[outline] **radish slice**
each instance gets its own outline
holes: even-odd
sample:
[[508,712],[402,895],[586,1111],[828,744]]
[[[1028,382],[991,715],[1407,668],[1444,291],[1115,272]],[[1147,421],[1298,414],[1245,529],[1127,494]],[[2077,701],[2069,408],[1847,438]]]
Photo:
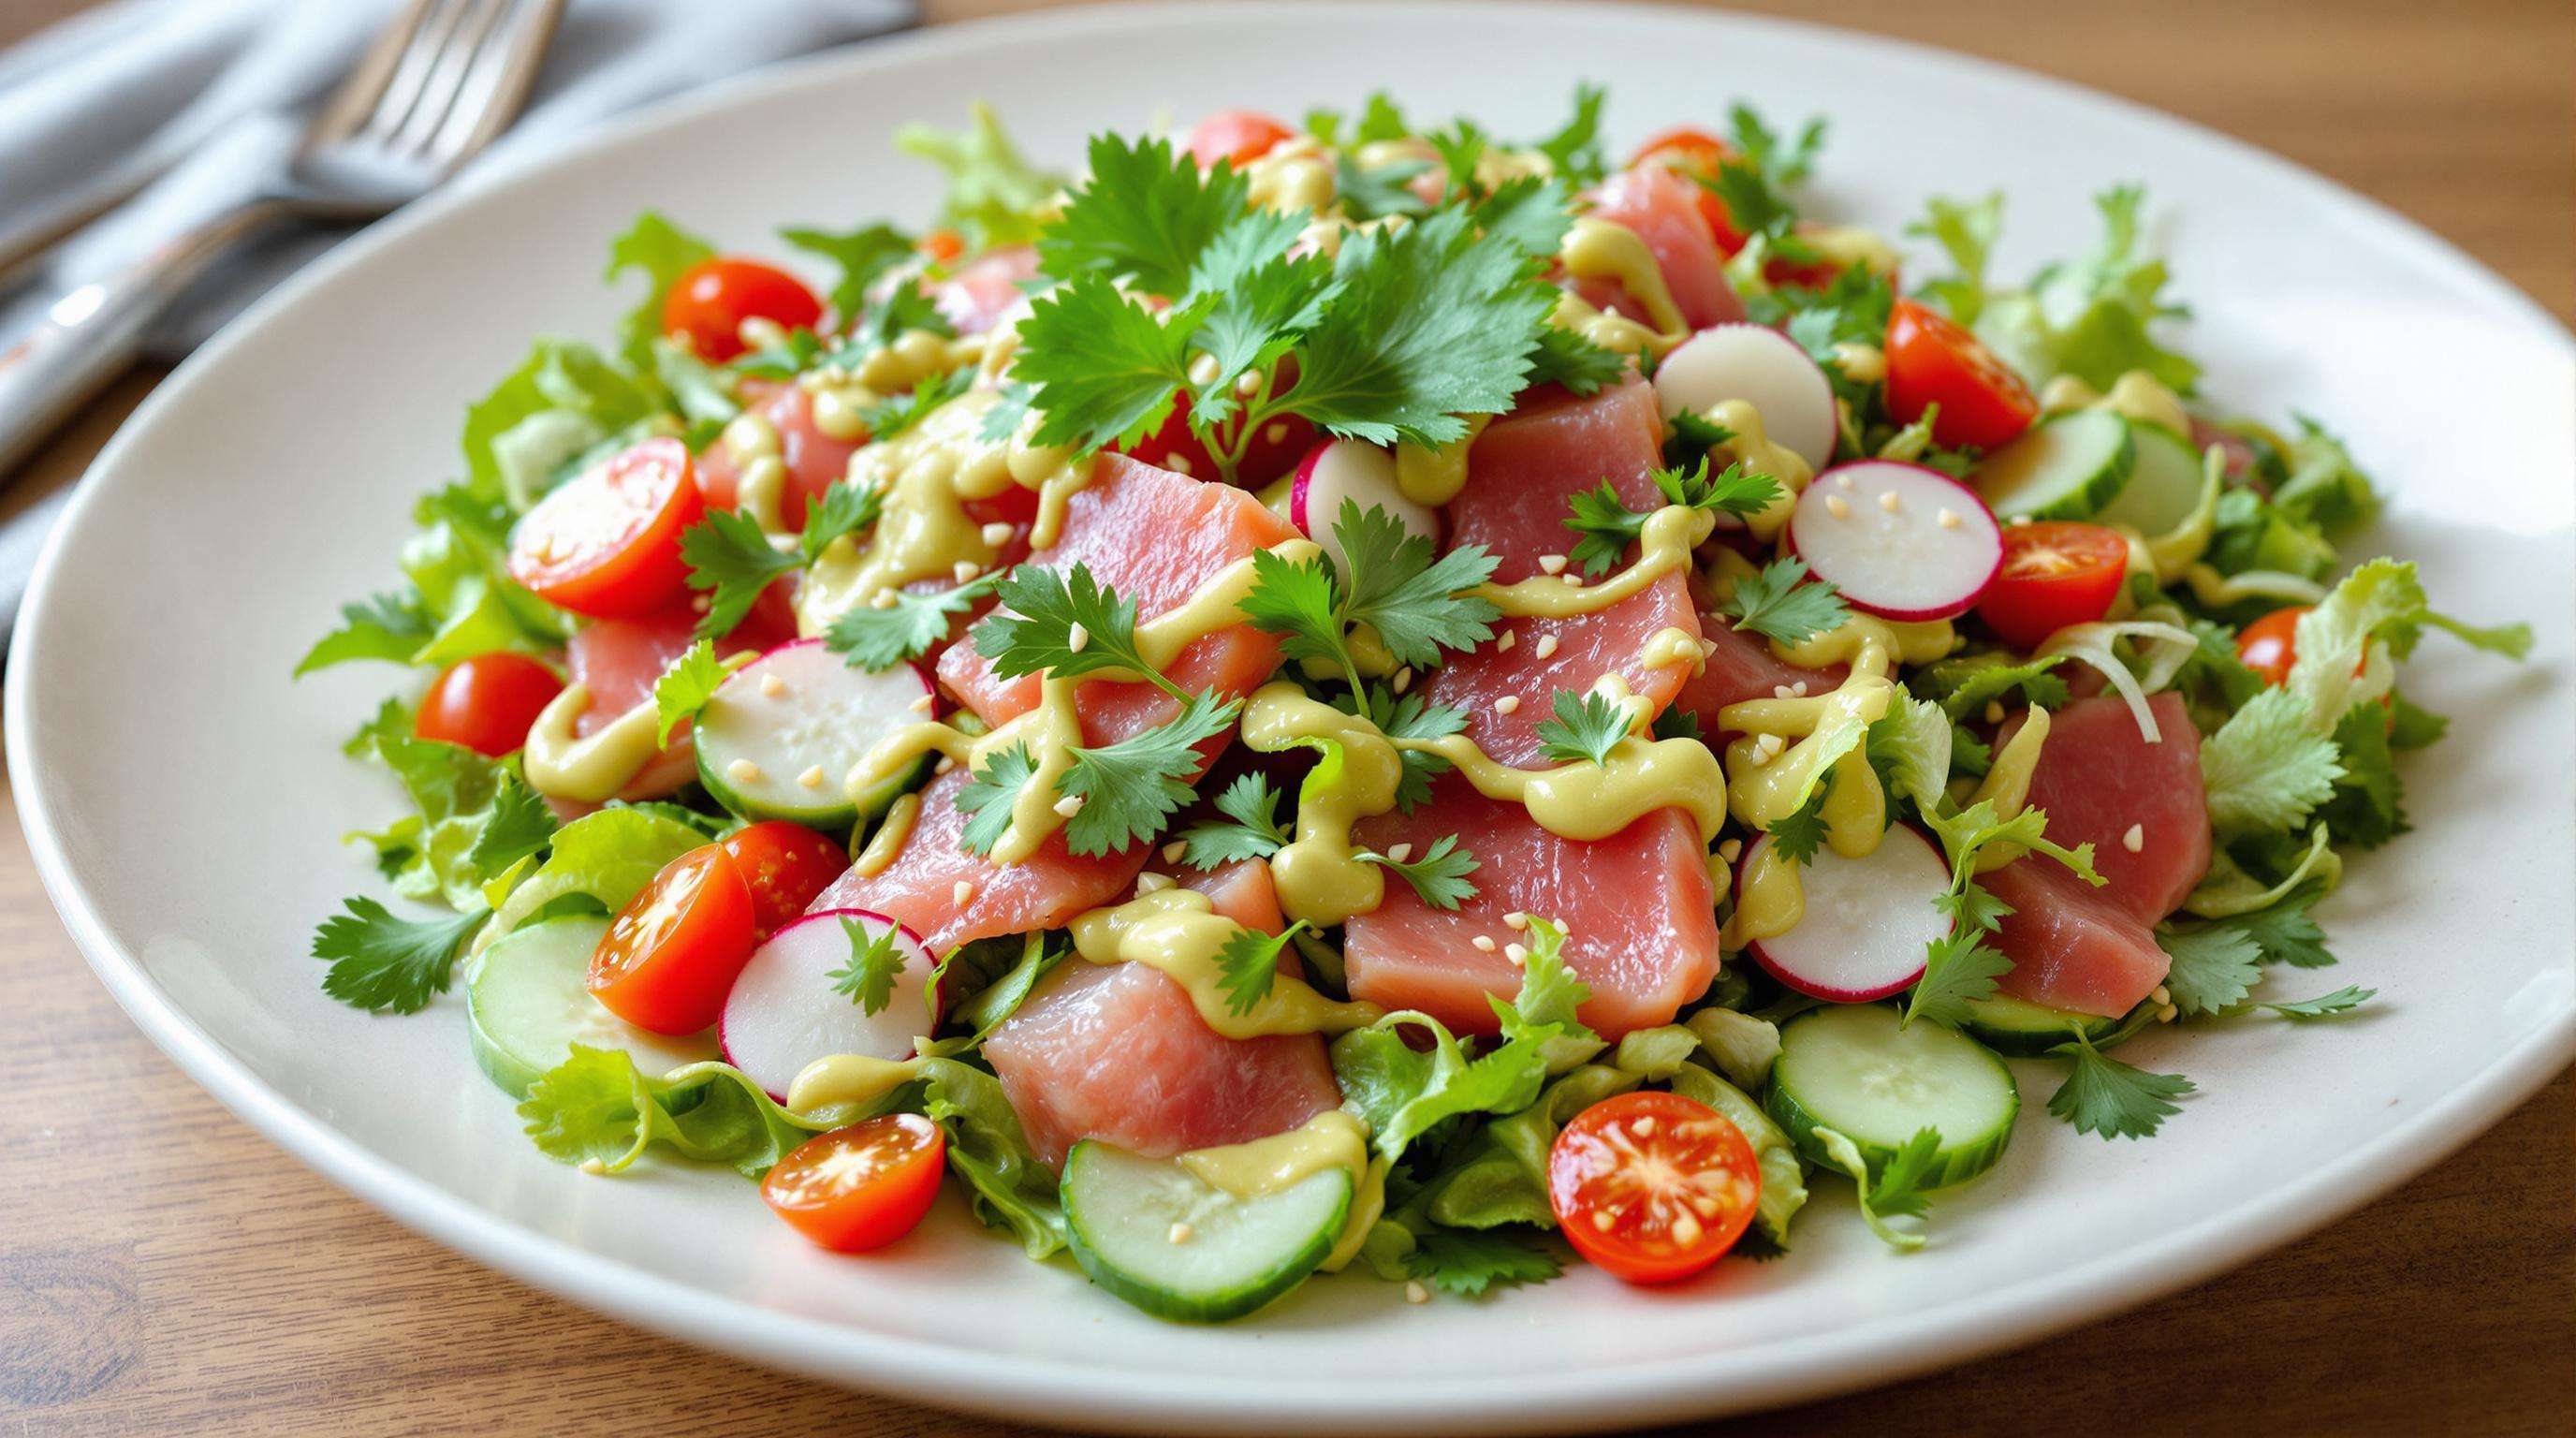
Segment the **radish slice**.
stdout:
[[1853,607],[1892,621],[1931,621],[1958,615],[1972,606],[2000,568],[2003,550],[1999,526],[1974,490],[1931,468],[1892,461],[1864,460],[1835,467],[1817,476],[1800,496],[1787,530],[1789,544],[1819,578],[1833,584]]
[[1441,534],[1436,512],[1407,498],[1398,484],[1395,455],[1385,448],[1346,438],[1321,442],[1308,452],[1293,475],[1289,496],[1289,521],[1326,552],[1345,580],[1349,578],[1348,560],[1332,530],[1347,500],[1361,510],[1382,509],[1414,534],[1437,546]]
[[[1952,880],[1941,852],[1910,827],[1889,828],[1874,851],[1861,859],[1844,858],[1822,845],[1800,873],[1804,896],[1803,917],[1788,933],[1750,943],[1749,950],[1763,968],[1793,990],[1832,1002],[1866,1002],[1901,991],[1923,975],[1929,946],[1949,933],[1953,921],[1935,905]],[[1744,852],[1747,869],[1772,840],[1766,833]]]
[[1777,331],[1752,323],[1729,323],[1703,330],[1672,351],[1658,367],[1652,381],[1665,419],[1686,411],[1704,414],[1725,400],[1746,400],[1759,411],[1770,439],[1798,453],[1813,470],[1830,463],[1837,439],[1837,418],[1832,387],[1821,369],[1796,342]]
[[[917,1036],[932,1032],[939,1018],[930,980],[936,962],[915,934],[889,917],[861,909],[810,913],[780,929],[756,951],[734,983],[720,1017],[719,1036],[726,1058],[781,1102],[798,1072],[816,1059],[843,1053],[900,1061],[913,1055]],[[891,931],[901,961],[888,1003],[871,1015],[853,997],[837,991],[832,973],[851,964],[853,947],[844,919],[856,922],[871,939]]]

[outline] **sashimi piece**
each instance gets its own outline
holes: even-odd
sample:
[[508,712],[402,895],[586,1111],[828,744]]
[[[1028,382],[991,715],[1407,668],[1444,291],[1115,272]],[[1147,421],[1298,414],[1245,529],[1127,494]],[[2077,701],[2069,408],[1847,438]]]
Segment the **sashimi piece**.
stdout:
[[[1183,604],[1217,573],[1254,552],[1296,537],[1294,529],[1247,493],[1221,484],[1205,483],[1119,455],[1103,455],[1091,484],[1071,499],[1057,545],[1032,555],[1032,561],[1065,570],[1082,563],[1097,581],[1134,602],[1141,623]],[[1185,690],[1240,697],[1265,680],[1278,664],[1278,641],[1245,623],[1205,635],[1185,647],[1166,673]],[[1036,706],[1041,685],[1036,675],[1002,679],[970,642],[954,645],[939,658],[941,683],[988,724],[998,726]],[[1177,710],[1177,702],[1150,684],[1093,680],[1080,683],[1076,696],[1087,744],[1113,743],[1164,722]]]
[[1978,877],[1977,883],[2013,909],[1990,941],[2016,965],[1997,982],[2000,993],[2045,1006],[2106,1017],[2125,1015],[2164,981],[2171,963],[2147,926],[2107,889],[2095,889],[2053,859],[2026,857]]
[[[585,737],[612,723],[636,705],[649,702],[655,682],[692,646],[699,612],[685,603],[658,615],[637,620],[595,620],[587,622],[566,644],[569,681],[586,686],[589,702],[574,724],[576,736]],[[714,646],[719,657],[745,651],[759,652],[795,637],[791,581],[781,580],[764,591],[742,623]],[[669,794],[696,777],[696,763],[687,720],[682,720],[668,744],[617,797],[636,800]]]
[[1697,201],[1698,185],[1667,166],[1651,164],[1610,176],[1591,196],[1591,214],[1637,233],[1656,260],[1677,306],[1692,329],[1745,318],[1745,307],[1727,283],[1719,249]]
[[1494,580],[1509,583],[1539,572],[1541,555],[1568,555],[1578,536],[1565,525],[1572,495],[1609,483],[1631,510],[1650,511],[1664,502],[1650,475],[1662,464],[1662,419],[1652,388],[1642,379],[1633,378],[1584,398],[1560,391],[1525,401],[1521,408],[1489,425],[1471,446],[1466,483],[1447,511],[1450,545],[1482,544],[1498,559]]
[[1023,313],[1028,296],[1021,286],[1037,274],[1036,250],[1025,245],[994,250],[962,266],[944,281],[923,284],[939,312],[960,335],[982,334]]
[[1098,1138],[1155,1157],[1255,1139],[1288,1130],[1342,1102],[1320,1036],[1310,1034],[1228,1039],[1207,1028],[1185,989],[1156,969],[1137,963],[1100,965],[1074,958],[1063,962],[985,1042],[982,1052],[993,1068],[1037,1156],[1053,1168],[1079,1139]]
[[[1521,974],[1502,946],[1522,939],[1503,919],[1513,911],[1550,918],[1567,927],[1566,962],[1593,991],[1579,1011],[1584,1021],[1608,1038],[1666,1023],[1707,989],[1717,970],[1719,943],[1707,858],[1694,819],[1677,807],[1653,811],[1604,841],[1576,842],[1545,830],[1518,804],[1485,798],[1454,773],[1434,782],[1434,798],[1409,816],[1390,812],[1356,825],[1358,841],[1382,852],[1405,843],[1418,855],[1450,833],[1481,862],[1471,877],[1479,892],[1455,911],[1434,910],[1392,876],[1379,909],[1350,919],[1345,930],[1346,975],[1351,996],[1395,1009],[1419,1009],[1459,1032],[1494,1033],[1498,1025],[1486,999],[1517,995]],[[1495,941],[1491,953],[1474,945],[1480,935]]]
[[[1258,859],[1234,861],[1206,871],[1184,865],[1172,866],[1169,871],[1179,885],[1208,895],[1215,913],[1247,928],[1275,935],[1287,926],[1267,862]],[[1283,965],[1295,963],[1293,957],[1283,957]]]
[[[750,379],[743,382],[747,410],[768,420],[777,430],[787,476],[781,499],[781,518],[790,529],[801,528],[808,503],[846,475],[849,457],[865,441],[836,439],[815,427],[811,393],[796,383]],[[733,509],[739,504],[739,469],[728,446],[719,439],[694,458],[694,472],[709,509]]]
[[1776,697],[1778,689],[1804,684],[1809,694],[1822,694],[1840,686],[1849,672],[1841,664],[1818,670],[1804,669],[1776,658],[1765,638],[1735,629],[1726,616],[1710,614],[1702,617],[1703,638],[1716,643],[1701,672],[1685,681],[1674,701],[1675,706],[1694,715],[1705,734],[1713,738],[1721,732],[1719,713],[1733,703]]
[[[1647,665],[1648,641],[1667,627],[1682,630],[1696,645],[1700,627],[1681,574],[1665,574],[1637,594],[1599,611],[1560,618],[1512,618],[1496,621],[1497,640],[1450,658],[1415,690],[1431,703],[1455,706],[1466,714],[1465,733],[1493,759],[1523,768],[1545,765],[1537,727],[1551,717],[1555,695],[1562,690],[1581,696],[1605,675],[1618,675],[1659,714],[1690,679],[1695,650],[1685,648],[1676,662]],[[1510,649],[1498,647],[1502,631],[1514,635]],[[1506,697],[1518,703],[1501,707]]]
[[[2148,745],[2126,703],[2115,695],[2083,699],[2057,709],[2031,779],[2027,803],[2048,813],[2047,837],[2068,847],[2091,841],[2095,868],[2107,881],[2103,892],[2119,900],[2133,917],[2150,924],[2170,914],[2205,876],[2211,859],[2211,833],[2199,755],[2200,739],[2182,696],[2166,691],[2148,699],[2163,740]],[[2139,831],[2138,849],[2132,853],[2125,840],[2133,824]]]
[[847,871],[808,906],[808,913],[837,909],[863,909],[893,917],[919,935],[931,953],[942,957],[959,945],[983,938],[1061,927],[1075,915],[1110,901],[1128,888],[1152,851],[1144,844],[1102,856],[1081,857],[1071,854],[1060,829],[1023,862],[1002,866],[963,847],[964,816],[955,800],[968,781],[963,767],[935,779],[920,795],[920,809],[906,841],[889,866],[871,877]]

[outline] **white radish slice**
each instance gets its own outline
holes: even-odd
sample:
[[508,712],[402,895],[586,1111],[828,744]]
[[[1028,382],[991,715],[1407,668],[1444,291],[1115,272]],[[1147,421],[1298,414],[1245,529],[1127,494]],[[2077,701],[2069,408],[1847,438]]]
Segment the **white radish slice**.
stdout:
[[1355,504],[1359,510],[1382,509],[1408,530],[1436,546],[1441,536],[1436,512],[1404,496],[1398,481],[1395,455],[1389,449],[1352,439],[1329,439],[1310,449],[1293,475],[1289,497],[1289,522],[1323,549],[1346,580],[1349,576],[1348,560],[1331,529],[1340,519],[1345,502]]
[[1822,468],[1832,459],[1839,430],[1832,388],[1823,371],[1796,342],[1779,332],[1753,323],[1725,323],[1702,331],[1670,352],[1656,370],[1653,382],[1661,412],[1667,420],[1685,411],[1703,414],[1729,399],[1750,402],[1761,415],[1769,438],[1799,454],[1812,470]]
[[[1951,875],[1941,852],[1914,830],[1900,825],[1889,829],[1871,855],[1845,859],[1823,844],[1799,872],[1804,898],[1803,916],[1789,932],[1748,945],[1757,962],[1785,985],[1806,995],[1835,1002],[1863,1002],[1886,997],[1917,981],[1925,969],[1929,945],[1949,934],[1953,922],[1935,903],[1949,888]],[[1745,851],[1747,869],[1772,841],[1766,833]]]
[[1787,529],[1789,544],[1817,577],[1834,585],[1854,608],[1894,621],[1928,621],[1952,617],[1972,607],[1998,571],[2002,557],[2001,531],[1975,490],[1934,469],[1895,461],[1866,460],[1837,466],[1818,475],[1800,496]]
[[[817,1059],[842,1053],[899,1061],[914,1055],[916,1037],[933,1032],[939,1015],[930,980],[936,963],[914,933],[884,915],[862,910],[835,910],[808,914],[781,928],[760,946],[734,982],[719,1020],[719,1035],[727,1060],[781,1101],[800,1070]],[[852,996],[838,991],[832,973],[851,964],[854,947],[843,920],[854,921],[871,940],[890,931],[901,960],[888,1002],[872,1015]]]

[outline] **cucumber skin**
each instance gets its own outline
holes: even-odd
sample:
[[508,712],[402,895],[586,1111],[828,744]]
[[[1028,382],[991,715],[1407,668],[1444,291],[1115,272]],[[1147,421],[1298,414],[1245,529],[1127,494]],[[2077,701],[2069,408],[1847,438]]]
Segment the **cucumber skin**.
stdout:
[[[2085,520],[2113,502],[2127,485],[2137,463],[2137,444],[2124,425],[2121,442],[2110,464],[2074,490],[2050,502],[2031,508],[2009,507],[1987,493],[1982,464],[1970,482],[2000,519],[2025,518],[2036,520]],[[2095,411],[2076,411],[2042,420],[2040,424],[1987,457],[1988,463],[2052,424]]]
[[480,1015],[468,1004],[469,1037],[472,1056],[477,1068],[513,1099],[524,1100],[541,1072],[506,1053],[487,1034]]
[[[2010,1097],[2003,1121],[1977,1142],[1959,1146],[1945,1133],[1943,1156],[1925,1187],[1937,1189],[1964,1182],[1995,1166],[2010,1143],[2021,1105],[2017,1081],[2001,1057],[1982,1044],[1976,1045],[1996,1067]],[[1841,1172],[1814,1131],[1830,1126],[1797,1100],[1780,1081],[1777,1061],[1764,1096],[1764,1111],[1782,1127],[1801,1156],[1830,1171]],[[1879,1177],[1897,1150],[1845,1133],[1859,1151],[1873,1180]]]
[[[2186,439],[2155,423],[2132,421],[2130,427],[2135,454],[2129,478],[2119,493],[2096,510],[2102,523],[2125,523],[2151,538],[2170,532],[2175,526],[2188,521],[2198,502],[2201,484],[2201,458]],[[2169,459],[2178,457],[2188,470],[2188,491],[2182,492],[2179,513],[2167,516],[2140,516],[2136,507],[2151,502],[2153,497],[2142,495],[2140,482],[2150,461],[2150,451],[2164,449]]]
[[1348,1216],[1354,1193],[1347,1174],[1343,1174],[1343,1195],[1332,1222],[1322,1227],[1314,1241],[1271,1273],[1228,1293],[1199,1298],[1182,1295],[1124,1272],[1093,1249],[1084,1234],[1080,1188],[1072,1179],[1083,1145],[1078,1143],[1066,1162],[1062,1198],[1066,1221],[1067,1247],[1079,1267],[1094,1284],[1141,1311],[1166,1320],[1193,1323],[1219,1323],[1242,1317],[1270,1304],[1302,1284],[1328,1256]]
[[[2077,1027],[2099,1047],[2122,1026],[2124,1020],[2048,1009],[2019,1000],[2001,998],[1970,1001],[1966,1032],[1986,1047],[2008,1058],[2037,1058],[2049,1056],[2049,1049],[2072,1041]],[[2058,1017],[2066,1021],[2063,1027],[2039,1027],[2033,1021]],[[2007,1004],[2016,1006],[2008,1009],[1999,1006]]]

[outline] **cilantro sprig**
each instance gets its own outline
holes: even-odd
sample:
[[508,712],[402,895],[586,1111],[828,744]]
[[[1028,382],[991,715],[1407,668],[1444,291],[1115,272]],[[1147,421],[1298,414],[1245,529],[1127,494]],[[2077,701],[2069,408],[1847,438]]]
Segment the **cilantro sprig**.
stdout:
[[843,916],[841,922],[850,946],[850,956],[843,966],[826,972],[834,992],[851,999],[871,1018],[884,1010],[891,1001],[894,984],[906,960],[896,941],[897,930],[890,926],[873,933],[857,919]]
[[[1620,565],[1629,547],[1637,542],[1654,510],[1630,510],[1613,485],[1606,480],[1594,490],[1577,492],[1569,498],[1569,516],[1562,522],[1579,536],[1569,558],[1587,573],[1598,577]],[[1691,470],[1678,466],[1654,470],[1651,477],[1667,504],[1742,517],[1757,513],[1778,499],[1782,490],[1770,475],[1746,471],[1739,462],[1711,477],[1705,452]]]
[[1218,950],[1219,987],[1226,1000],[1228,1012],[1239,1017],[1253,1012],[1268,996],[1276,981],[1278,960],[1295,936],[1307,927],[1301,920],[1274,936],[1251,928],[1241,928]]
[[1832,584],[1811,578],[1805,561],[1791,555],[1774,561],[1755,573],[1738,579],[1732,594],[1720,603],[1717,611],[1734,620],[1733,628],[1758,634],[1784,645],[1796,645],[1819,633],[1828,632],[1842,625],[1849,616],[1848,606]]
[[835,484],[810,506],[796,546],[784,550],[773,544],[756,520],[738,511],[710,510],[702,521],[681,533],[681,555],[688,566],[687,583],[693,588],[710,591],[708,607],[695,630],[700,639],[721,638],[739,625],[770,583],[812,565],[832,542],[873,525],[882,511],[882,492]]
[[997,588],[1004,575],[995,571],[948,589],[922,595],[898,589],[885,607],[860,604],[835,618],[825,633],[825,646],[852,666],[873,674],[922,657],[948,636],[954,619]]
[[1282,655],[1293,662],[1315,660],[1339,670],[1355,694],[1368,686],[1348,640],[1353,626],[1366,625],[1398,664],[1424,669],[1438,663],[1442,650],[1465,650],[1490,640],[1499,608],[1472,590],[1490,578],[1497,561],[1480,545],[1465,545],[1436,556],[1433,544],[1381,509],[1364,510],[1346,498],[1331,529],[1348,560],[1347,578],[1324,555],[1293,563],[1263,550],[1254,554],[1255,584],[1239,608],[1253,625],[1282,637]]
[[2050,1053],[2074,1060],[2069,1077],[2047,1102],[2048,1111],[2072,1124],[2079,1132],[2094,1133],[2106,1139],[2152,1137],[2165,1119],[2181,1112],[2174,1100],[2196,1091],[2196,1086],[2183,1075],[2149,1072],[2105,1055],[2079,1030],[2071,1042],[2051,1048]]
[[1137,603],[1099,582],[1086,564],[1077,563],[1068,571],[1026,563],[1012,569],[995,590],[1002,605],[976,626],[971,635],[977,651],[988,659],[997,675],[1008,678],[1049,672],[1061,679],[1106,674],[1138,677],[1185,701],[1193,697],[1149,663],[1137,644]]
[[1557,764],[1591,763],[1605,768],[1612,750],[1631,733],[1633,717],[1627,704],[1597,690],[1578,695],[1561,689],[1553,698],[1553,717],[1540,722],[1535,730],[1545,758]]
[[1236,861],[1266,859],[1286,846],[1290,839],[1277,818],[1281,796],[1263,774],[1249,773],[1237,777],[1214,799],[1214,806],[1225,822],[1209,820],[1195,824],[1181,833],[1185,862],[1205,872]]
[[373,898],[359,897],[345,900],[346,913],[324,921],[312,940],[312,956],[332,963],[323,986],[329,996],[371,1012],[413,1013],[425,1007],[435,995],[448,991],[457,955],[490,916],[487,909],[417,921],[399,919]]
[[1472,851],[1462,847],[1454,834],[1437,839],[1418,856],[1395,857],[1391,854],[1365,849],[1356,856],[1360,861],[1383,867],[1404,880],[1427,907],[1452,912],[1480,891],[1467,877],[1482,866]]

